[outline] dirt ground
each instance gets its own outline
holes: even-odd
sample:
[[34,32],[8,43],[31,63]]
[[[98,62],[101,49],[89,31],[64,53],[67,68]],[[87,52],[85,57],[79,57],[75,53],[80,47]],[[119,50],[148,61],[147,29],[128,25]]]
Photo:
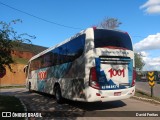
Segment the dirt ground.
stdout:
[[25,85],[25,73],[23,71],[25,65],[23,64],[12,64],[11,66],[13,70],[13,72],[11,72],[8,68],[7,66],[6,69],[6,75],[2,78],[0,78],[0,86],[6,86],[21,85]]

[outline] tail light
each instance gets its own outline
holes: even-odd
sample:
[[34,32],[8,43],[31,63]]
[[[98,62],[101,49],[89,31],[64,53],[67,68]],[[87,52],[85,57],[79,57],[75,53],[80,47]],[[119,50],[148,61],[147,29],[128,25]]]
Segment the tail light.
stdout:
[[98,83],[97,78],[96,68],[94,67],[93,66],[90,70],[90,74],[89,83],[90,86],[96,89],[100,89],[100,87]]
[[132,87],[135,86],[136,76],[136,72],[137,71],[133,70],[133,74],[132,83]]

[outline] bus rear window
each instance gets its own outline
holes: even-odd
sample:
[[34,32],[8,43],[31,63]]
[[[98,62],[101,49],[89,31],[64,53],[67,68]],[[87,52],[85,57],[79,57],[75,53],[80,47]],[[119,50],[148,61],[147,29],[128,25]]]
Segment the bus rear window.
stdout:
[[126,33],[121,32],[112,30],[100,29],[95,29],[94,32],[94,42],[95,48],[102,48],[104,47],[113,48],[111,47],[116,48],[120,48],[124,49],[133,50],[132,45],[131,39],[130,38],[128,34]]

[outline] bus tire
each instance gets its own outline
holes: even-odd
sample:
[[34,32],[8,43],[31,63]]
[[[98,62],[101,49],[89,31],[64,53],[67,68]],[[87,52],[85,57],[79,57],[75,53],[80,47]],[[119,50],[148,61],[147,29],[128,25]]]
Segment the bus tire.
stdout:
[[59,85],[55,86],[55,98],[57,103],[62,104],[63,103],[63,99],[61,94],[61,90]]

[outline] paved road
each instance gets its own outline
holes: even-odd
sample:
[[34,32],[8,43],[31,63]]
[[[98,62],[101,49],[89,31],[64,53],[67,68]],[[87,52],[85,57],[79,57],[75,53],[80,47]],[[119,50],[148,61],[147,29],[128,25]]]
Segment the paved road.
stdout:
[[[136,88],[145,92],[151,94],[151,89],[148,83],[149,82],[136,82]],[[157,84],[157,82],[153,88],[154,93],[154,97],[155,96],[160,98],[160,84]]]
[[[159,120],[160,118],[160,105],[151,104],[149,103],[133,99],[128,99],[120,101],[109,102],[99,103],[86,103],[69,101],[69,100],[64,104],[60,105],[56,103],[53,97],[53,96],[36,93],[30,93],[24,88],[17,88],[15,89],[0,89],[0,94],[7,95],[13,95],[19,98],[24,102],[28,109],[28,111],[45,111],[49,112],[62,111],[64,111],[59,114],[68,114],[68,116],[73,113],[75,114],[84,115],[86,117],[69,117],[63,119],[71,120],[107,120],[105,119],[112,120]],[[145,111],[152,111],[152,113],[159,111],[159,118],[155,117],[113,117],[120,114],[126,116],[130,114],[130,112],[126,112],[129,111],[137,111],[146,113]],[[48,119],[52,119],[47,117],[45,118],[41,118],[45,120]],[[110,117],[106,117],[106,116],[110,115],[111,114],[113,115]],[[136,114],[136,112],[131,112],[131,115],[132,113]],[[61,119],[63,118],[55,118],[57,119]],[[103,117],[101,116],[105,115],[105,117]],[[106,111],[110,111],[111,112],[106,112]],[[92,117],[92,116],[96,116],[97,117]],[[88,117],[87,118],[86,116],[90,116]],[[39,118],[36,119],[39,120]]]

